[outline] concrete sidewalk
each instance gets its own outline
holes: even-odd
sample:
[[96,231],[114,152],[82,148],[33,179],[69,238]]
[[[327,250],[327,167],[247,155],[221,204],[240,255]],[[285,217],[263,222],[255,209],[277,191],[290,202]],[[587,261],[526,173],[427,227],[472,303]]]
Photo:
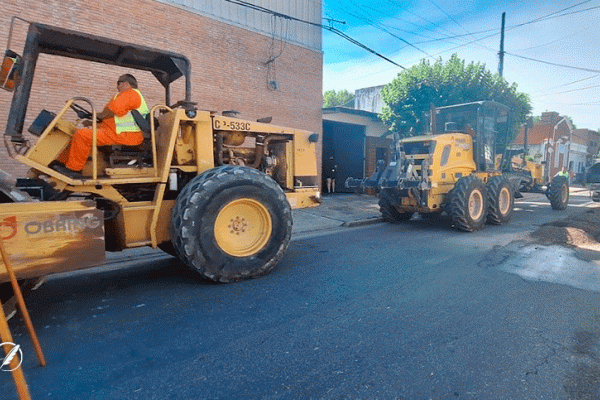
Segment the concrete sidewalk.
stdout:
[[350,193],[333,193],[335,194],[324,195],[320,206],[312,208],[297,209],[292,211],[293,219],[292,238],[296,235],[333,229],[341,227],[348,227],[380,222],[382,221],[381,214],[379,209],[377,196],[362,195]]
[[[344,193],[333,193],[335,194],[324,195],[320,206],[312,208],[297,209],[292,211],[294,224],[292,231],[292,239],[297,235],[299,235],[344,227],[358,226],[373,223],[384,222],[378,205],[378,197],[364,194]],[[580,195],[585,192],[589,192],[589,189],[580,185],[570,186],[570,191],[571,195]]]

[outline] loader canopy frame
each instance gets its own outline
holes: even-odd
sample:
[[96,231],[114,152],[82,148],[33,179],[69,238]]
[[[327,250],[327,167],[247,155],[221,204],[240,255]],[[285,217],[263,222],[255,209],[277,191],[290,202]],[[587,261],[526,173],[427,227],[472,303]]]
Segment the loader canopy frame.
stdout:
[[510,108],[500,103],[492,101],[480,101],[435,108],[435,114],[432,120],[432,133],[439,134],[450,131],[466,133],[473,135],[475,161],[478,171],[490,171],[495,170],[495,158],[498,145],[497,140],[500,131],[508,130],[510,126]]
[[[23,142],[23,128],[37,61],[40,54],[47,54],[147,71],[151,72],[164,87],[166,104],[171,104],[170,97],[170,84],[181,77],[185,77],[185,96],[184,107],[191,107],[191,66],[187,57],[180,54],[164,51],[144,46],[42,24],[25,21],[29,26],[20,64],[17,71],[19,82],[13,95],[5,133],[14,143]],[[12,32],[15,20],[21,18],[13,17],[7,49],[10,50]]]

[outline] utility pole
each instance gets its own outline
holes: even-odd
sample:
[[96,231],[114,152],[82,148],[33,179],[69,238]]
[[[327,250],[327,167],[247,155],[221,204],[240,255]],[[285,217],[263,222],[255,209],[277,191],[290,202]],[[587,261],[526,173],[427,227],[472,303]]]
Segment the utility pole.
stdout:
[[501,78],[503,76],[504,56],[505,53],[504,48],[504,41],[505,21],[505,17],[506,13],[504,11],[502,14],[501,31],[500,48],[499,55],[499,62],[498,73]]
[[528,135],[529,131],[533,126],[533,117],[529,116],[531,117],[528,117],[525,124],[524,125],[524,147],[523,162],[523,166],[526,166],[526,157],[527,157],[529,153],[528,142]]

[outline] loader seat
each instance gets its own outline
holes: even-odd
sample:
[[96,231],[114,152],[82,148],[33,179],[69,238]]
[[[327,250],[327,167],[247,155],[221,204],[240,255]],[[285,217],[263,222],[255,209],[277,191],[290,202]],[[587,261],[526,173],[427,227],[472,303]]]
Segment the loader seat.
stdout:
[[135,167],[139,168],[152,166],[153,162],[152,151],[151,138],[144,133],[144,140],[140,145],[134,146],[119,145],[105,146],[100,147],[101,151],[108,155],[108,167],[112,168]]
[[[136,168],[151,167],[153,163],[152,148],[151,134],[150,115],[144,117],[138,112],[135,109],[132,114],[138,126],[141,128],[144,139],[140,145],[134,146],[119,145],[105,146],[109,148],[108,164],[108,168],[138,167]],[[154,118],[155,128],[159,125],[158,120]]]

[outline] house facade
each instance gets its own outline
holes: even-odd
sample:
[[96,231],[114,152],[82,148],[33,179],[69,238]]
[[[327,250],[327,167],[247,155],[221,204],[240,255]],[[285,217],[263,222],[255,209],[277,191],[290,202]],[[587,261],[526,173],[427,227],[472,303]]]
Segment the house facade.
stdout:
[[[543,163],[547,177],[552,177],[564,167],[568,168],[576,181],[582,181],[585,171],[593,162],[593,157],[598,153],[599,139],[598,132],[586,129],[573,129],[568,118],[560,116],[558,112],[543,112],[540,121],[527,130],[527,142],[528,154],[537,161]],[[525,127],[521,127],[519,134],[509,148],[514,149],[523,149],[525,141]]]
[[[6,44],[13,15],[27,20],[182,54],[190,59],[192,98],[199,109],[216,111],[235,110],[240,118],[251,120],[271,116],[273,124],[321,133],[322,81],[322,29],[311,24],[321,24],[322,0],[254,0],[252,4],[310,23],[305,23],[265,13],[237,4],[220,0],[106,0],[102,2],[5,0],[0,18],[0,36]],[[112,66],[42,55],[38,60],[25,123],[25,131],[41,110],[58,111],[70,99],[76,96],[88,97],[100,110],[115,93],[117,76],[131,72],[137,79],[149,106],[164,104],[164,89],[150,72],[129,70]],[[0,169],[22,177],[27,169],[7,156],[4,146],[0,146]],[[21,54],[28,27],[26,23],[16,19],[13,31],[11,48]],[[13,93],[0,90],[0,127],[4,130]],[[172,85],[171,98],[173,103],[184,98],[184,84],[182,79]],[[25,132],[27,139],[36,139]]]
[[379,119],[379,114],[374,112],[344,107],[331,107],[322,109],[323,115],[323,178],[332,177],[336,180],[336,192],[342,191],[351,192],[352,190],[343,188],[343,184],[348,177],[361,178],[370,176],[375,170],[378,160],[383,160],[386,164],[390,162],[393,156],[393,139],[381,137],[390,129]]
[[600,132],[587,129],[574,129],[572,132],[572,140],[573,152],[577,152],[577,156],[571,159],[578,159],[577,163],[570,164],[570,169],[575,173],[576,177],[579,181],[582,181],[588,168],[593,165],[600,149]]
[[386,85],[380,85],[380,86],[358,89],[355,92],[354,109],[369,111],[375,113],[382,113],[384,103],[381,97],[381,91]]

